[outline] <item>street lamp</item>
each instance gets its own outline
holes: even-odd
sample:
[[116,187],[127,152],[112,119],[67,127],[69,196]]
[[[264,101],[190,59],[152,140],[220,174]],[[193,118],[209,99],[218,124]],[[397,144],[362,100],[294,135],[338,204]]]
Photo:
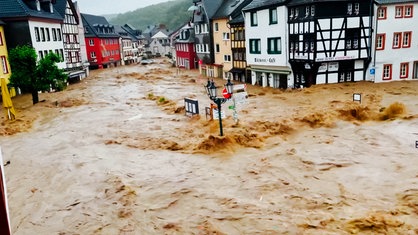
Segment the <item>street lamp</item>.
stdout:
[[221,111],[221,105],[231,98],[232,96],[233,90],[233,86],[234,84],[228,79],[227,83],[224,85],[226,90],[227,94],[223,94],[225,98],[219,97],[217,95],[217,87],[216,87],[214,82],[208,80],[207,85],[205,86],[207,94],[212,101],[216,103],[218,111],[218,115],[220,130],[220,136],[223,136],[222,118]]

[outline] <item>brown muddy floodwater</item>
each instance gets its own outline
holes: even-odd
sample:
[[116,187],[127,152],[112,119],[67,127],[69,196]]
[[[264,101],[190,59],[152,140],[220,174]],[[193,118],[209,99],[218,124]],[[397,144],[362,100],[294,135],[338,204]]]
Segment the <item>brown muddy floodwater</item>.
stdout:
[[[159,61],[150,65],[136,65],[93,71],[91,76],[61,92],[40,94],[41,103],[31,106],[31,97],[26,95],[13,98],[18,113],[16,121],[0,120],[0,143],[5,161],[12,162],[5,167],[12,229],[14,235],[39,234],[110,234],[312,234],[418,234],[418,150],[415,145],[418,140],[418,81],[373,84],[366,82],[343,84],[319,85],[301,90],[282,91],[248,85],[249,101],[239,112],[239,124],[234,123],[229,102],[223,105],[227,118],[223,121],[225,137],[219,137],[218,121],[207,121],[203,109],[210,104],[203,87],[207,80],[195,71],[178,71],[166,62]],[[184,97],[198,99],[202,116],[191,118],[184,115]],[[352,101],[353,93],[362,93],[362,104]],[[217,79],[218,85],[226,82]]]

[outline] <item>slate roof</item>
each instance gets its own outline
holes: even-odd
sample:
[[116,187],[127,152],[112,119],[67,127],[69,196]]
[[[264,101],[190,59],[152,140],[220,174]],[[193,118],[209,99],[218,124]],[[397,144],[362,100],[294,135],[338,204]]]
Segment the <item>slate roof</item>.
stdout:
[[103,28],[108,28],[114,30],[114,26],[109,24],[105,17],[81,13],[81,17],[83,22],[83,25],[87,28],[87,32],[85,32],[85,36],[88,37],[101,37],[106,38],[119,37],[119,35],[113,31],[113,33],[103,33],[96,30],[100,27]]
[[55,9],[52,13],[48,11],[42,6],[40,11],[37,10],[35,5],[33,1],[12,0],[0,0],[0,18],[7,18],[28,17],[32,17],[50,19],[63,21],[63,17]]
[[224,0],[224,1],[217,11],[213,17],[213,19],[228,18],[232,15],[236,15],[236,14],[241,12],[242,8],[246,6],[252,2],[252,0]]
[[244,24],[245,20],[242,14],[238,14],[232,18],[228,23],[231,24]]
[[221,5],[223,1],[221,0],[202,0],[202,3],[208,18],[211,19],[212,19],[215,14]]
[[63,18],[65,17],[65,13],[67,5],[67,1],[72,11],[77,23],[79,23],[79,20],[76,8],[72,0],[56,0],[56,3],[54,7]]
[[253,0],[252,2],[245,7],[244,6],[243,11],[251,11],[255,10],[268,8],[272,6],[283,5],[290,1],[288,0]]
[[130,39],[132,40],[133,38],[131,36],[122,26],[118,25],[114,25],[115,31],[118,35],[124,39]]

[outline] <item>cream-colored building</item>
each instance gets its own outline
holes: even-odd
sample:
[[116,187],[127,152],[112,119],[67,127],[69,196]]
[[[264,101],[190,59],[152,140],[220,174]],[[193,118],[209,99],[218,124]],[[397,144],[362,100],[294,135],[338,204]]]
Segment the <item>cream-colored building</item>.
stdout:
[[213,19],[213,38],[214,46],[215,64],[220,65],[217,67],[219,70],[217,74],[221,75],[225,79],[232,77],[229,72],[232,68],[232,54],[230,36],[230,30],[227,23],[229,19],[225,18],[218,19]]
[[231,37],[231,27],[229,24],[229,20],[238,14],[242,14],[241,12],[242,8],[249,4],[252,1],[248,0],[243,1],[231,0],[225,0],[219,8],[214,16],[212,20],[213,38],[213,43],[215,63],[217,70],[218,68],[217,74],[218,74],[225,79],[233,78],[233,74],[231,72],[234,66],[233,65],[234,58],[233,57]]

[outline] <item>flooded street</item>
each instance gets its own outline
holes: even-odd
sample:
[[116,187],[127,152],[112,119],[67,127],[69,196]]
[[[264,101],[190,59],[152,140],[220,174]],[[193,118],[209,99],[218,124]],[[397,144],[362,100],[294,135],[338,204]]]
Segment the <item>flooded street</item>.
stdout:
[[[0,142],[4,160],[12,163],[5,167],[12,233],[16,235],[35,234],[232,234],[418,234],[418,150],[414,144],[418,139],[418,81],[379,84],[359,83],[320,85],[305,89],[284,91],[248,85],[249,102],[239,113],[239,124],[233,121],[230,101],[222,106],[228,117],[223,121],[225,137],[219,137],[218,121],[207,121],[203,109],[211,105],[203,87],[207,80],[195,71],[180,71],[161,61],[148,65],[134,65],[93,71],[89,77],[59,93],[42,93],[39,98],[44,101],[32,107],[29,96],[15,97],[13,101],[17,109],[17,120],[13,123],[2,118]],[[184,101],[186,97],[199,100],[200,117],[189,118],[184,113]],[[352,93],[362,93],[362,104],[352,101]],[[218,87],[227,81],[215,80]]]

